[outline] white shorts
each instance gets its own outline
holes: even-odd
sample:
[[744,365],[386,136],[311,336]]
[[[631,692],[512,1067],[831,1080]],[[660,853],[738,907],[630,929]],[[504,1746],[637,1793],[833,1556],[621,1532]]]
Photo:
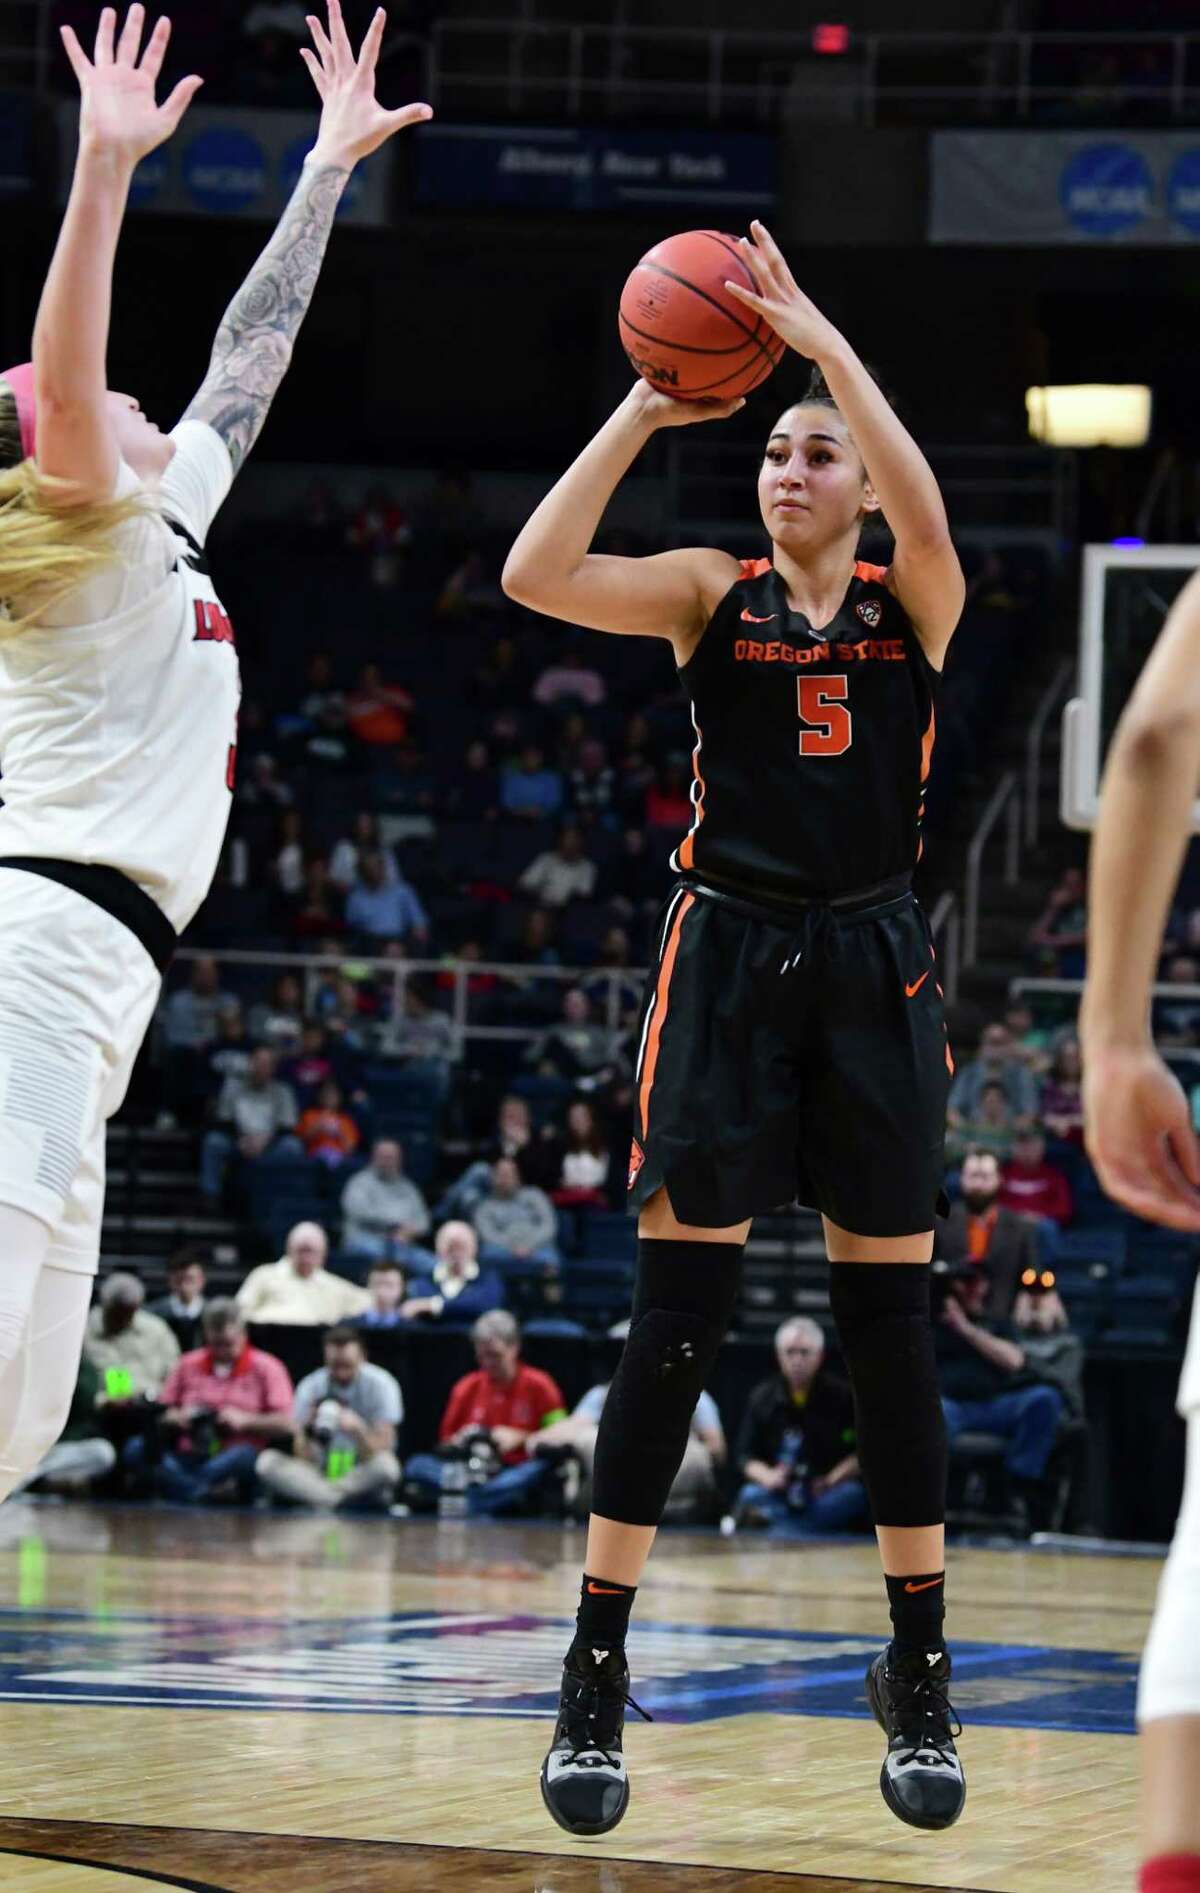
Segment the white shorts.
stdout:
[[37,874],[0,867],[0,1202],[30,1212],[53,1231],[48,1260],[58,1268],[97,1272],[105,1186],[106,1123],[123,1102],[136,1058],[160,994],[161,975],[144,947],[128,928],[83,896]]

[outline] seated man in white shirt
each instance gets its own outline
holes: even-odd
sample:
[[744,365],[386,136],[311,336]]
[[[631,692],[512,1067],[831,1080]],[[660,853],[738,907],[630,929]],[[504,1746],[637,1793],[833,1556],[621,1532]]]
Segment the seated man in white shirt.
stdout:
[[[727,1446],[719,1411],[713,1396],[702,1390],[694,1410],[683,1461],[671,1487],[664,1517],[675,1520],[711,1517],[717,1511],[719,1479],[727,1458]],[[586,1517],[590,1510],[592,1473],[599,1422],[608,1392],[608,1383],[599,1383],[585,1393],[569,1416],[550,1425],[537,1436],[533,1453],[555,1457],[568,1450],[579,1462],[583,1478],[574,1494],[568,1481],[568,1507],[575,1516]]]
[[340,1325],[330,1330],[324,1341],[325,1366],[303,1378],[296,1390],[294,1409],[295,1443],[292,1455],[271,1448],[263,1452],[256,1463],[256,1474],[266,1489],[293,1502],[329,1509],[360,1505],[389,1506],[402,1471],[396,1452],[404,1405],[399,1384],[391,1373],[366,1361],[364,1337],[357,1329]]
[[264,1263],[251,1271],[236,1294],[238,1308],[247,1322],[257,1324],[327,1326],[354,1319],[371,1304],[366,1290],[325,1270],[329,1242],[323,1229],[313,1222],[300,1222],[288,1234],[284,1256],[272,1263]]

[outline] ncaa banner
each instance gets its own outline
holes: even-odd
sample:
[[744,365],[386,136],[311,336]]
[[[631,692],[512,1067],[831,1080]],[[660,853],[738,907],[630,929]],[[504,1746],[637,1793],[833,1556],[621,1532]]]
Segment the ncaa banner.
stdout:
[[766,208],[774,199],[774,141],[765,135],[684,130],[679,132],[580,128],[515,128],[434,124],[415,142],[416,200],[422,205],[446,207],[506,206],[545,209],[597,210],[638,206],[697,205]]
[[1200,131],[1151,133],[1077,131],[1049,133],[991,132],[950,132],[933,134],[929,234],[934,243],[1019,245],[1118,244],[1141,246],[1185,245],[1200,242]]
[[[317,135],[317,112],[262,112],[197,106],[190,109],[175,137],[146,157],[134,173],[129,202],[134,210],[276,221],[294,188],[303,162]],[[337,210],[339,222],[380,227],[388,222],[392,150],[387,146],[353,171]],[[57,111],[60,152],[60,202],[66,202],[73,167],[78,130],[78,104],[64,102]]]

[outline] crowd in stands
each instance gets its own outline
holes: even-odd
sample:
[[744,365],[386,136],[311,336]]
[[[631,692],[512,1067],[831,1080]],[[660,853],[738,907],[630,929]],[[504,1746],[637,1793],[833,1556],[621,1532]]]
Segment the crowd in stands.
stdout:
[[[187,1246],[171,1259],[168,1293],[147,1307],[140,1279],[125,1270],[104,1276],[88,1327],[75,1402],[66,1432],[29,1483],[38,1491],[157,1497],[179,1504],[252,1503],[409,1514],[434,1511],[489,1517],[586,1515],[607,1379],[589,1385],[570,1410],[555,1375],[525,1360],[521,1323],[498,1302],[504,1287],[480,1272],[471,1226],[448,1221],[440,1231],[433,1279],[414,1283],[395,1259],[375,1260],[363,1286],[329,1270],[324,1232],[313,1224],[296,1225],[279,1260],[251,1269],[235,1296],[209,1297],[202,1253]],[[949,1436],[982,1431],[999,1438],[1021,1530],[1049,1520],[1057,1482],[1069,1496],[1074,1529],[1087,1523],[1088,1459],[1082,1397],[1082,1346],[1050,1277],[1014,1270],[1027,1253],[1032,1224],[996,1202],[996,1162],[988,1155],[964,1192],[966,1247],[934,1264],[936,1336]],[[869,1509],[856,1454],[853,1403],[845,1379],[828,1365],[826,1336],[817,1321],[786,1319],[774,1335],[776,1370],[750,1390],[731,1434],[712,1394],[700,1396],[666,1518],[713,1524],[795,1538],[869,1530]],[[435,1438],[406,1442],[405,1354],[371,1360],[388,1335],[416,1335],[443,1322],[471,1341],[476,1368],[447,1382]],[[289,1352],[288,1331],[319,1335],[322,1365],[296,1378],[266,1340]],[[990,1250],[979,1253],[970,1220],[995,1213]]]

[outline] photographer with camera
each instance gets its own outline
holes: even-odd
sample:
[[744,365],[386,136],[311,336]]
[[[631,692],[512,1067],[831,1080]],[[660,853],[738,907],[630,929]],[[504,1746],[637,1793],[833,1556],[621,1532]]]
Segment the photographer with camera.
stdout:
[[515,1318],[501,1309],[482,1314],[470,1330],[479,1368],[454,1384],[440,1424],[438,1452],[413,1455],[406,1468],[406,1486],[417,1504],[447,1490],[447,1470],[456,1491],[463,1489],[457,1475],[464,1459],[468,1465],[465,1510],[472,1515],[501,1515],[533,1509],[539,1487],[553,1474],[549,1460],[529,1456],[532,1437],[567,1413],[564,1398],[552,1376],[521,1361],[521,1331]]
[[1049,1498],[1044,1477],[1063,1414],[1063,1397],[1057,1387],[1035,1382],[1024,1351],[1010,1322],[984,1317],[992,1291],[987,1264],[934,1262],[931,1273],[936,1358],[949,1440],[967,1431],[995,1434],[1006,1441],[1005,1464],[1017,1497],[1025,1502],[1035,1523]]
[[293,1411],[294,1441],[292,1456],[272,1447],[261,1454],[256,1468],[259,1481],[269,1492],[292,1502],[330,1510],[353,1505],[388,1508],[401,1475],[396,1450],[404,1412],[400,1385],[390,1372],[367,1361],[363,1337],[357,1329],[342,1324],[329,1330],[324,1339],[324,1367],[306,1376],[297,1387]]
[[265,1446],[292,1435],[292,1384],[286,1368],[279,1359],[250,1345],[244,1323],[234,1300],[216,1299],[205,1305],[202,1322],[206,1345],[179,1358],[162,1387],[159,1430],[170,1442],[152,1467],[144,1438],[129,1441],[122,1458],[127,1472],[151,1471],[156,1491],[175,1502],[190,1503],[231,1495],[244,1504],[254,1497],[256,1461]]

